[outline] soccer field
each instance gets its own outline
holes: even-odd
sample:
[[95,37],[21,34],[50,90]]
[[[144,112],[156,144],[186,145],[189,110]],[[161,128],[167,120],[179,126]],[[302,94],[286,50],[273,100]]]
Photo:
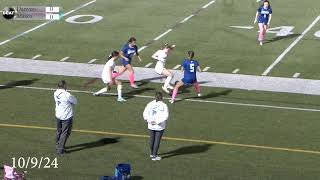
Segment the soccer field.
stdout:
[[[128,100],[125,104],[116,102],[115,89],[105,96],[93,98],[92,93],[104,85],[99,81],[88,87],[83,86],[91,77],[71,77],[46,74],[8,72],[2,71],[0,77],[0,98],[3,103],[0,109],[0,129],[2,133],[0,140],[0,165],[7,164],[12,165],[12,158],[44,157],[57,158],[58,168],[23,168],[19,171],[27,170],[27,178],[43,180],[48,179],[95,179],[103,175],[113,175],[115,164],[123,162],[131,163],[133,179],[168,179],[257,180],[285,179],[292,180],[314,180],[319,176],[320,154],[320,134],[318,130],[320,107],[320,97],[313,95],[258,91],[253,91],[206,86],[202,88],[203,97],[196,97],[193,88],[186,88],[178,95],[179,101],[173,105],[168,103],[169,94],[165,96],[170,112],[167,129],[160,147],[160,154],[164,159],[156,163],[150,160],[148,149],[148,130],[141,116],[145,105],[152,100],[155,91],[161,91],[160,84],[147,81],[139,82],[141,88],[134,90],[124,83],[124,96]],[[168,59],[166,66],[171,69],[180,64],[188,50],[194,50],[196,59],[200,61],[201,68],[211,73],[218,73],[273,77],[281,77],[289,79],[310,79],[317,83],[320,65],[318,52],[320,40],[317,34],[320,30],[320,2],[308,0],[303,1],[291,0],[270,0],[274,14],[265,44],[261,48],[257,41],[258,29],[253,23],[254,17],[258,4],[255,0],[176,0],[172,1],[140,0],[133,1],[117,0],[58,0],[54,1],[42,0],[1,0],[0,9],[9,6],[25,5],[54,6],[63,7],[65,15],[60,21],[10,21],[0,18],[0,56],[5,57],[49,61],[91,64],[104,64],[106,55],[113,50],[119,50],[130,36],[136,36],[143,61],[133,60],[133,66],[153,68],[155,63],[150,56],[166,42],[178,45]],[[75,110],[74,130],[67,144],[69,153],[62,156],[56,155],[54,147],[55,127],[53,93],[57,83],[61,78],[66,80],[71,93],[77,97],[79,102]],[[70,19],[78,15],[86,15],[75,19],[76,23],[70,23]],[[86,23],[101,17],[97,22]]]

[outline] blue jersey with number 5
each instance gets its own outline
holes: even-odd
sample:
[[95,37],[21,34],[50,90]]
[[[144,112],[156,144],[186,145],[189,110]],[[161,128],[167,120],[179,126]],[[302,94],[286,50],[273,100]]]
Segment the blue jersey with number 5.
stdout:
[[197,60],[193,60],[185,59],[182,64],[182,66],[184,70],[184,79],[189,80],[195,81],[196,79],[196,74],[197,68],[199,65],[198,61]]

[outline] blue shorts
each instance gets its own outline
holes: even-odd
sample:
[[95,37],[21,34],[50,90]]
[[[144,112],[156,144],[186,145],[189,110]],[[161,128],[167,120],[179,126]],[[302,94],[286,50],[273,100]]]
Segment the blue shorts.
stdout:
[[262,20],[258,20],[258,24],[262,23],[263,25],[267,25],[268,23],[268,21]]
[[131,64],[131,59],[129,59],[129,61],[124,60],[126,59],[121,58],[120,61],[121,62],[123,66],[125,66],[129,64]]
[[191,85],[197,82],[197,79],[187,79],[183,78],[181,81],[185,84],[183,85]]

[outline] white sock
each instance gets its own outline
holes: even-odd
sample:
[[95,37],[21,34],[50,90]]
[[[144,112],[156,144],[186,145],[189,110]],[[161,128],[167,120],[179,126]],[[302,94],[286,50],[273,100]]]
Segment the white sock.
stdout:
[[172,78],[172,76],[168,76],[165,81],[164,86],[164,88],[168,88],[168,87],[170,84],[170,82]]
[[107,92],[107,88],[105,88],[107,87],[103,88],[94,94],[101,94],[105,92]]
[[119,85],[117,86],[118,98],[122,98],[122,85]]

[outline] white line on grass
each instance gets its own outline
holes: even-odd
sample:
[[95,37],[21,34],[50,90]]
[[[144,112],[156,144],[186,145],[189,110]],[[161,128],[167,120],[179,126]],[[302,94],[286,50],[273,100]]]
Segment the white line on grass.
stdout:
[[62,62],[63,62],[69,59],[71,57],[65,57],[60,60]]
[[193,14],[191,14],[191,15],[182,20],[180,23],[184,23],[190,19],[195,15]]
[[[12,37],[11,38],[4,41],[0,42],[0,46],[5,44],[20,37],[25,35],[40,28],[53,22],[55,22],[55,20],[50,20],[52,21],[48,21],[32,28],[22,33],[16,35]],[[62,15],[62,17],[69,15],[69,14],[74,12],[87,6],[95,2],[96,2],[96,0],[92,0],[94,1],[91,1],[76,8]]]
[[90,64],[91,64],[95,62],[96,61],[98,60],[96,59],[92,59],[87,63]]
[[235,74],[239,72],[239,69],[235,69],[235,70],[231,72],[234,74]]
[[[320,112],[320,109],[304,108],[295,107],[277,106],[260,104],[240,103],[233,102],[215,101],[204,100],[196,99],[184,99],[184,101],[194,102],[205,103],[222,104],[227,105],[244,106],[249,107],[266,108],[275,109],[294,110],[299,111],[316,112]],[[16,88],[29,89],[43,90],[50,91],[54,91],[57,89],[51,88],[40,87],[24,86],[15,86]],[[82,93],[90,94],[94,93],[92,91],[76,90],[68,90],[69,92]],[[146,98],[150,99],[154,99],[154,96],[136,95],[132,95],[133,97]],[[102,94],[115,96],[118,94],[114,93],[104,93]],[[172,98],[170,98],[163,98],[168,100]],[[6,86],[4,85],[0,85],[0,87]],[[182,99],[178,98],[177,98],[178,101]]]
[[5,54],[4,57],[8,57],[14,54],[15,53],[12,52]]
[[172,68],[175,70],[179,68],[180,67],[182,66],[178,64],[179,65],[177,65],[174,67]]
[[153,40],[157,41],[158,40],[167,34],[172,31],[172,29],[168,29],[168,30],[160,35]]
[[209,70],[210,68],[211,67],[206,67],[202,70],[205,72]]
[[211,1],[207,4],[202,7],[204,10],[206,8],[215,2],[215,0]]
[[300,73],[295,73],[293,76],[293,78],[298,78],[300,75]]
[[153,63],[147,63],[149,64],[145,65],[146,68],[151,66]]
[[39,54],[37,55],[36,55],[30,59],[34,60],[42,56],[43,55]]
[[142,47],[138,49],[138,53],[139,52],[143,50],[149,46],[142,46]]
[[320,20],[320,16],[318,16],[303,32],[286,50],[285,48],[285,50],[272,64],[261,74],[264,76],[268,75],[275,66],[283,59],[286,54],[290,52],[290,51],[304,36],[311,30],[313,26],[315,26],[318,21]]

